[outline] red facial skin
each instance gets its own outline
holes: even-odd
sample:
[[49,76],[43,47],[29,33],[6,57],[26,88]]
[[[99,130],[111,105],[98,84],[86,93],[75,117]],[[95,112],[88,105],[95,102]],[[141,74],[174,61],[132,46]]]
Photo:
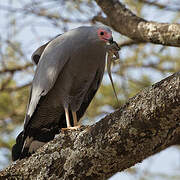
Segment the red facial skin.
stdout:
[[100,39],[101,40],[106,41],[104,42],[108,42],[108,40],[112,38],[112,33],[110,33],[105,30],[101,28],[99,28],[98,31],[98,36]]

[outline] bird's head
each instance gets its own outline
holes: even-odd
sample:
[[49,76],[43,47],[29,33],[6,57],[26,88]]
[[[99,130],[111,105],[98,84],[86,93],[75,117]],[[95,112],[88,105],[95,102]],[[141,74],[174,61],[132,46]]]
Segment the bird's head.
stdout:
[[99,39],[105,42],[109,42],[110,44],[113,40],[112,33],[110,29],[106,27],[99,27],[97,31],[98,37]]
[[89,29],[91,33],[89,35],[88,39],[90,39],[96,42],[99,42],[105,44],[109,42],[111,44],[113,41],[112,32],[109,27],[108,27],[104,25],[95,25],[97,26],[93,26],[89,27]]

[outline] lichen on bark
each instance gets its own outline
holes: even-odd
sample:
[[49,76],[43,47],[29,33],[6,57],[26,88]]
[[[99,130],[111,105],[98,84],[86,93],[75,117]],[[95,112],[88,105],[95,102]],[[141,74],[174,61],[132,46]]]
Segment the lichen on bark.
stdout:
[[93,18],[93,21],[99,21],[108,25],[112,27],[118,32],[138,42],[149,42],[157,44],[161,44],[163,45],[180,47],[180,24],[174,23],[168,24],[170,23],[159,23],[151,21],[148,21],[144,19],[137,16],[124,6],[120,1],[112,0],[95,0],[100,7],[101,7],[103,11],[107,16],[106,18],[103,18],[99,15]]
[[145,89],[128,101],[124,106],[107,116],[97,123],[91,126],[82,127],[76,131],[61,132],[54,140],[46,144],[30,157],[13,163],[7,168],[0,172],[0,178],[13,179],[17,178],[18,179],[106,179],[115,173],[123,170],[141,161],[147,157],[156,153],[170,146],[179,142],[180,128],[180,72],[179,72]]
[[[179,72],[143,90],[138,94],[132,98],[123,106],[114,112],[108,115],[100,121],[92,126],[82,127],[76,131],[61,132],[54,140],[46,144],[30,157],[14,163],[0,172],[0,179],[106,179],[115,173],[121,171],[166,148],[174,144],[180,144],[180,72]],[[175,46],[180,46],[180,25],[163,23],[150,22],[138,17],[129,10],[121,3],[117,0],[95,0],[106,14],[107,18],[98,17],[94,20],[101,20],[112,27],[119,32],[139,42],[149,42],[166,45]]]

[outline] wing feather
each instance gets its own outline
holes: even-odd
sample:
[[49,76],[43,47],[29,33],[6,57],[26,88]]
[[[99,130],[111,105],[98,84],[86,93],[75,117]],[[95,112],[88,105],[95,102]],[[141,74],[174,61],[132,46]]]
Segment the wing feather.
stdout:
[[98,69],[98,71],[97,71],[93,81],[92,82],[88,91],[87,92],[87,93],[84,98],[83,102],[80,107],[80,108],[77,112],[77,116],[78,120],[83,116],[86,110],[94,97],[97,91],[98,90],[101,83],[104,72],[104,68],[100,68],[102,69]]
[[53,40],[57,38],[57,37],[61,35],[62,34],[60,34],[56,36],[52,39],[46,43],[35,50],[31,57],[32,61],[37,65],[42,54],[47,45]]
[[63,68],[70,58],[69,48],[65,48],[67,44],[65,43],[67,42],[65,38],[62,37],[64,36],[59,36],[48,44],[44,50],[40,58],[34,77],[31,88],[31,92],[28,106],[26,116],[24,122],[24,127],[25,129],[30,120],[36,108],[41,97],[46,95],[49,91],[54,85],[59,74]]

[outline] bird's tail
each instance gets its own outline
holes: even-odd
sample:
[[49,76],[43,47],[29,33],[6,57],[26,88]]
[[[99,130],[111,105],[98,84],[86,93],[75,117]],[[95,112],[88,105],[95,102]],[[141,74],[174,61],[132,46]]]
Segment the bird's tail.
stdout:
[[16,140],[16,144],[12,147],[12,160],[14,161],[18,159],[20,158],[18,157],[20,157],[24,142],[23,137],[24,134],[23,131],[17,136]]
[[[16,140],[16,144],[12,147],[12,160],[15,161],[19,159],[24,159],[22,158],[28,157],[32,154],[39,148],[45,144],[49,139],[44,142],[40,140],[38,140],[34,137],[30,136],[32,137],[27,136],[24,141],[24,135],[23,131],[17,136]],[[52,139],[51,137],[50,141]]]
[[38,149],[46,143],[54,139],[55,134],[56,134],[59,132],[57,128],[56,128],[52,130],[43,128],[44,129],[38,129],[40,130],[35,129],[27,132],[25,134],[23,130],[17,137],[16,140],[16,144],[13,146],[12,151],[12,160],[15,161],[18,159],[22,159],[26,157],[28,157],[32,154]]

